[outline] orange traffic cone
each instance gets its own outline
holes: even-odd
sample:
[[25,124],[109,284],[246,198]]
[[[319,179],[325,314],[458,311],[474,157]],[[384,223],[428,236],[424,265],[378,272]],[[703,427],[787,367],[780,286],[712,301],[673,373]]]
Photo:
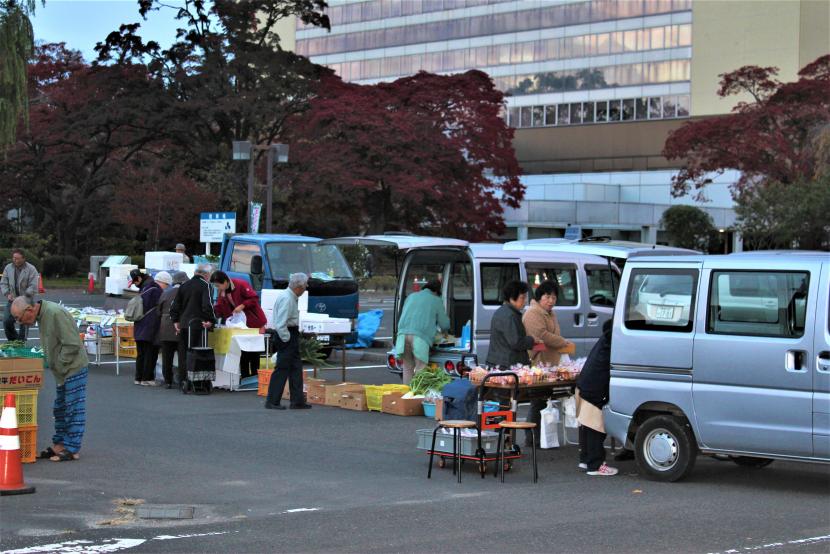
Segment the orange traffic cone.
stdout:
[[20,444],[17,423],[15,399],[15,394],[6,394],[2,414],[0,418],[0,496],[35,493],[35,487],[26,486],[23,479]]
[[417,277],[416,277],[414,278],[413,279],[413,292],[418,292],[421,290],[418,281]]
[[42,275],[39,275],[38,292],[40,294],[44,294],[46,291],[43,285],[43,282]]

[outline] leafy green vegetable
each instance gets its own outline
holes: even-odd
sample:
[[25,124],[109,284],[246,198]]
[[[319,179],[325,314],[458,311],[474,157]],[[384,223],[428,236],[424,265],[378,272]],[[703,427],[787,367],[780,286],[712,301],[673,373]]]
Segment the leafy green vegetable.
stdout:
[[440,370],[433,372],[428,369],[424,369],[415,374],[410,384],[410,388],[414,395],[424,395],[430,390],[434,390],[440,392],[444,386],[452,381],[452,377],[444,371]]

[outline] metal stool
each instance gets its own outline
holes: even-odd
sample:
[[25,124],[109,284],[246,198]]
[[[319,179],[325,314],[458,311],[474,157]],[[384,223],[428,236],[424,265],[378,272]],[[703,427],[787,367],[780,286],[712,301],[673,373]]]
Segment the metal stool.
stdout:
[[523,422],[503,421],[499,423],[498,452],[498,462],[496,472],[500,475],[502,484],[504,481],[504,455],[505,445],[504,436],[505,430],[511,431],[518,430],[529,430],[531,434],[532,446],[533,483],[538,482],[538,473],[536,457],[536,452],[535,429],[538,424],[531,422]]
[[461,459],[460,454],[461,448],[460,433],[460,429],[472,428],[476,428],[476,423],[468,420],[445,420],[438,423],[433,432],[432,441],[430,452],[430,458],[428,474],[428,478],[431,478],[432,469],[436,438],[438,430],[442,428],[453,429],[453,474],[457,475],[458,484],[461,482]]

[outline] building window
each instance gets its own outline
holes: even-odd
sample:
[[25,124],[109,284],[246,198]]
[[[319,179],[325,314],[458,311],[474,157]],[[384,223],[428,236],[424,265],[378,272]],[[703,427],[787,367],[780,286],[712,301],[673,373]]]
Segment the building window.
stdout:
[[532,106],[532,127],[539,127],[544,126],[544,106]]
[[559,104],[557,112],[558,124],[561,125],[569,125],[570,123],[569,104]]
[[545,126],[556,126],[556,105],[550,105],[545,107]]
[[531,107],[521,107],[521,127],[531,127]]
[[635,119],[635,99],[626,99],[622,101],[622,120],[626,121]]
[[608,121],[608,101],[603,101],[601,102],[596,102],[596,116],[595,121],[598,123],[602,123]]
[[662,116],[662,103],[660,97],[654,98],[649,98],[649,119],[660,119]]

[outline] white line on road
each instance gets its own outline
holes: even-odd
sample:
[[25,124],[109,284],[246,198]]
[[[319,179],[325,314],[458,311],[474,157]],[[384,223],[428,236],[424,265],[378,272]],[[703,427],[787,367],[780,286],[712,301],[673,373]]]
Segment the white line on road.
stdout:
[[311,512],[318,511],[321,509],[317,508],[298,508],[294,509],[291,509],[281,512],[281,514],[295,513],[302,512]]
[[0,554],[30,554],[53,553],[61,554],[76,553],[105,553],[116,552],[136,547],[151,540],[168,540],[214,536],[227,534],[227,531],[217,532],[200,533],[177,535],[161,535],[148,539],[138,539],[120,538],[104,539],[100,542],[96,543],[90,540],[79,540],[56,543],[0,552]]
[[743,552],[749,552],[763,550],[768,550],[789,545],[811,545],[820,543],[830,541],[830,535],[812,537],[785,541],[772,542],[760,545],[734,548],[716,553],[708,553],[711,554],[737,554]]

